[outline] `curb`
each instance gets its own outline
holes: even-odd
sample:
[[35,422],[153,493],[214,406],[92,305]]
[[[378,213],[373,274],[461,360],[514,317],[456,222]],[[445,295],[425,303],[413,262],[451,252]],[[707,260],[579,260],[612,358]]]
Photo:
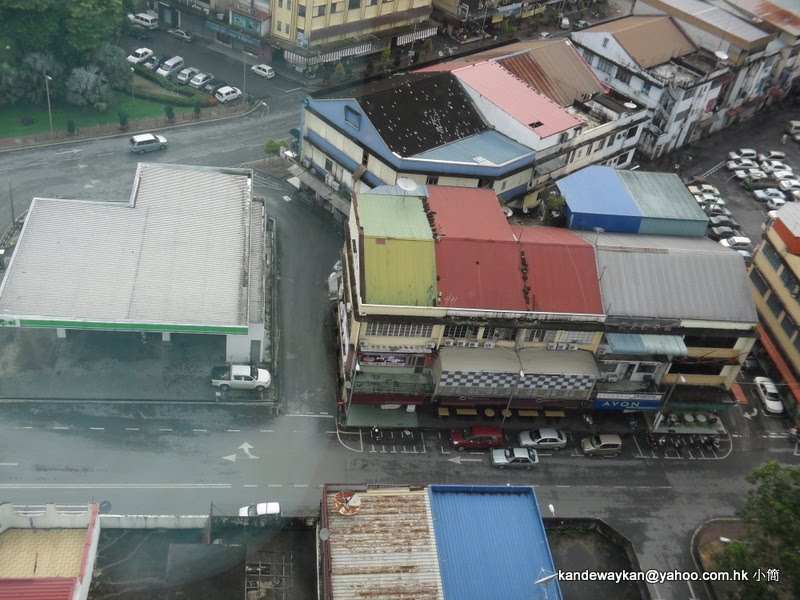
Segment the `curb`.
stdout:
[[[701,573],[706,572],[700,561],[699,553],[696,542],[698,536],[704,532],[708,528],[714,525],[727,522],[732,523],[741,523],[741,519],[734,517],[718,517],[707,520],[695,529],[690,540],[690,553],[696,572]],[[710,581],[702,581],[703,585],[707,595],[712,600],[716,600],[717,596]]]

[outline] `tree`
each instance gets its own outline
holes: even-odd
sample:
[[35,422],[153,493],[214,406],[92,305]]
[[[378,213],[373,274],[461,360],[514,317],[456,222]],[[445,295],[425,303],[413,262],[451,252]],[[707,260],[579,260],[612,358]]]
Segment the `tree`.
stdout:
[[111,101],[112,95],[111,90],[106,79],[96,66],[78,67],[73,69],[66,83],[66,97],[67,101],[78,106],[89,106],[98,111],[106,111]]
[[263,148],[266,155],[271,158],[278,155],[282,146],[285,147],[289,147],[289,142],[285,140],[277,140],[270,138],[266,140]]
[[52,81],[49,81],[50,99],[60,96],[62,87],[60,83],[63,68],[54,60],[53,55],[49,53],[33,53],[23,58],[23,67],[21,71],[20,84],[24,97],[33,104],[40,104],[46,100],[47,85],[45,83],[45,76],[50,76]]
[[125,52],[119,47],[104,41],[99,47],[92,51],[88,58],[89,63],[97,66],[108,82],[113,87],[121,87],[129,83],[131,76],[130,64],[127,62]]
[[[758,581],[751,576],[747,582],[741,582],[733,597],[742,600],[755,600],[788,597],[800,598],[800,467],[782,465],[775,461],[771,461],[753,470],[745,479],[756,488],[749,491],[746,501],[738,513],[743,523],[749,525],[749,531],[742,540],[731,542],[716,556],[715,567],[719,570],[729,571],[743,569],[751,574],[761,571],[763,577]],[[778,581],[768,581],[767,572],[771,569],[779,570],[780,577]]]
[[545,199],[543,203],[544,219],[545,223],[557,223],[562,218],[564,206],[566,205],[566,200],[563,195],[555,194],[550,194]]
[[6,63],[0,63],[0,106],[14,104],[22,97],[23,93],[22,87],[20,83],[21,77],[19,70]]
[[423,44],[423,48],[426,53],[429,53],[433,51],[433,42],[431,38],[426,38]]
[[173,107],[170,105],[166,105],[163,110],[167,121],[172,124],[175,120],[175,116]]
[[577,9],[581,17],[582,15],[583,17],[585,10],[585,4],[584,0],[578,0],[577,3]]
[[64,23],[65,35],[67,49],[77,58],[98,47],[104,42],[110,39],[120,24],[124,16],[122,5],[122,0],[74,0],[65,4],[67,13]]
[[344,79],[345,75],[345,69],[343,64],[341,63],[337,63],[335,67],[335,75],[336,79],[340,80]]
[[381,56],[383,63],[387,63],[391,55],[391,48],[387,45],[382,51]]
[[127,113],[121,110],[118,114],[118,118],[120,130],[124,131],[128,131],[129,121],[129,117]]

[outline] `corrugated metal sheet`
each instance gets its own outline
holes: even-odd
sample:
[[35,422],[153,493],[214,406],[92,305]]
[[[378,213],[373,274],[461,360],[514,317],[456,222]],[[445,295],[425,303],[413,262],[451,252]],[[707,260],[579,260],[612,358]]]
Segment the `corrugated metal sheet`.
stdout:
[[490,349],[486,348],[478,350],[469,348],[453,347],[443,347],[439,349],[437,367],[442,372],[467,372],[476,371],[500,373],[518,373],[521,368],[514,349],[497,347]]
[[364,293],[366,303],[416,306],[433,306],[437,295],[436,280],[436,261],[433,237],[420,197],[410,196],[364,194],[357,197],[356,208],[359,226],[363,229]]
[[560,106],[519,79],[512,75],[497,63],[490,61],[453,70],[453,72],[459,80],[478,92],[519,122],[527,126],[542,138],[583,124],[579,120]]
[[333,493],[327,494],[326,505],[330,533],[331,579],[333,600],[444,600],[429,499],[426,490],[409,491],[393,490],[372,490],[360,494],[361,506],[360,511],[351,516],[342,516],[333,507]]
[[487,131],[444,145],[440,146],[413,156],[417,159],[445,161],[481,165],[502,165],[515,160],[533,156],[533,150],[496,131]]
[[540,596],[555,600],[562,600],[562,595],[556,579],[542,587],[533,583],[542,576],[554,574],[555,569],[535,496],[532,487],[450,486],[431,486],[429,489],[444,593],[447,600],[527,600]]
[[[674,58],[695,52],[696,48],[688,38],[668,16],[632,16],[617,20],[605,22],[588,29],[583,33],[596,33],[611,34],[637,64],[643,68],[648,68],[665,63]],[[652,41],[658,39],[658,44]]]
[[778,219],[783,225],[788,233],[796,237],[800,237],[800,203],[792,202],[788,202],[778,210]]
[[519,227],[514,228],[526,253],[528,272],[528,283],[534,311],[565,313],[602,314],[603,309],[594,250],[585,240],[573,232],[559,228],[541,227]]
[[0,600],[72,600],[77,584],[77,578],[31,578],[27,579],[0,579]]
[[684,356],[688,355],[688,349],[680,336],[640,334],[606,333],[605,335],[612,352],[622,354],[650,354]]
[[637,231],[642,214],[628,189],[619,177],[619,172],[611,167],[593,165],[557,180],[557,186],[566,200],[572,228],[590,229],[595,227],[599,217],[624,217],[611,222],[619,222],[619,227],[627,231]]
[[763,0],[727,0],[732,4],[762,19],[780,30],[788,32],[791,36],[796,37],[800,36],[800,16],[796,0],[775,0],[771,1]]
[[247,274],[244,268],[249,242],[250,176],[224,169],[147,164],[140,164],[134,188],[134,208],[124,203],[34,199],[0,298],[0,312],[22,316],[139,323],[196,324],[235,326],[247,325]]
[[589,96],[603,92],[603,86],[591,69],[568,40],[557,40],[550,43],[532,44],[529,51],[515,54],[511,56],[496,59],[501,66],[520,79],[561,106],[570,106],[576,101],[583,101]]
[[441,186],[427,186],[428,195],[427,202],[433,214],[435,233],[443,239],[478,240],[502,241],[509,242],[515,241],[510,226],[501,208],[495,192],[491,189]]
[[586,233],[585,238],[597,240],[598,269],[603,275],[601,283],[605,310],[608,315],[653,318],[696,319],[702,320],[753,323],[758,321],[751,294],[746,268],[738,252],[725,248],[706,238]]
[[600,376],[599,370],[593,354],[588,351],[551,351],[544,348],[527,348],[519,351],[519,355],[524,373],[529,374],[570,374]]

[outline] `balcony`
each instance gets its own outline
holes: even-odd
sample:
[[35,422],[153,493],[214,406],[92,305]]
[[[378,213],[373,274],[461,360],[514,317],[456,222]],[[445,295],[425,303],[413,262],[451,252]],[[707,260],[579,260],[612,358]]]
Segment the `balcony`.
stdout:
[[400,373],[382,372],[372,373],[361,370],[354,379],[353,394],[382,394],[405,395],[429,395],[433,393],[434,387],[429,374],[421,373]]

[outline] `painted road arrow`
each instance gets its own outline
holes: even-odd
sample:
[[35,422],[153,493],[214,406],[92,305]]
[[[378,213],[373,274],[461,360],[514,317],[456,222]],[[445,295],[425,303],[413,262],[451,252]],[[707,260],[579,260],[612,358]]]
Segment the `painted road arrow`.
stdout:
[[247,442],[244,442],[243,444],[239,446],[239,449],[243,450],[246,456],[247,456],[252,459],[259,459],[260,457],[251,454],[250,450],[254,447]]
[[231,462],[235,462],[236,460],[236,454],[231,454],[233,455],[230,455],[222,457],[222,458]]
[[482,458],[464,458],[457,456],[456,457],[449,459],[448,458],[448,462],[453,462],[457,464],[461,464],[463,462],[482,462]]

